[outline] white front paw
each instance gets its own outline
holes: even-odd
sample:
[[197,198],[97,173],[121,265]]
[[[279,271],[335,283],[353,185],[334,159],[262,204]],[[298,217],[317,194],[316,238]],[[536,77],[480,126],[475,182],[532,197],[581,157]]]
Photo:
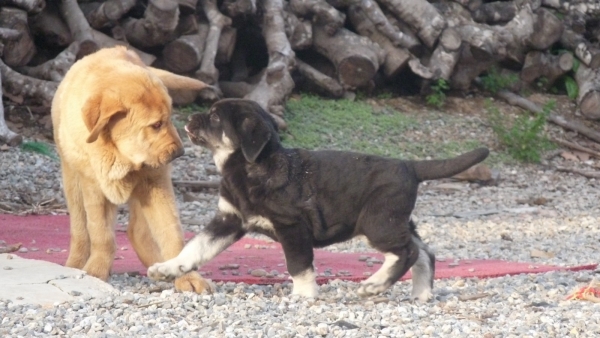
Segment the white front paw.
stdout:
[[314,298],[317,296],[318,292],[318,286],[316,283],[308,284],[302,284],[294,282],[292,293],[292,295],[298,295],[304,297]]
[[147,273],[149,277],[155,280],[160,280],[169,281],[173,280],[194,269],[193,265],[180,262],[175,258],[162,263],[157,263],[153,265],[149,268]]

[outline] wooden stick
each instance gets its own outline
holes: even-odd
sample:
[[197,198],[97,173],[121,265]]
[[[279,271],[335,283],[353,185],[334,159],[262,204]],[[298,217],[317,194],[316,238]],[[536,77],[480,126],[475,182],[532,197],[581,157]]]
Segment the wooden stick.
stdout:
[[556,166],[554,167],[557,171],[566,172],[577,174],[588,178],[592,178],[596,179],[600,178],[600,172],[596,171],[590,171],[573,168],[571,168],[560,166]]
[[559,144],[570,148],[576,150],[589,154],[597,158],[600,158],[600,152],[584,147],[576,143],[561,139],[553,137],[552,136],[551,140]]
[[[586,126],[579,121],[569,120],[563,116],[552,113],[548,117],[548,121],[567,129],[575,131],[595,141],[600,143],[600,133]],[[507,90],[499,90],[497,96],[505,100],[510,104],[514,105],[538,114],[543,113],[543,108],[531,101]]]
[[203,188],[208,189],[216,189],[220,187],[220,181],[172,181],[173,185],[180,187],[198,188],[201,189]]

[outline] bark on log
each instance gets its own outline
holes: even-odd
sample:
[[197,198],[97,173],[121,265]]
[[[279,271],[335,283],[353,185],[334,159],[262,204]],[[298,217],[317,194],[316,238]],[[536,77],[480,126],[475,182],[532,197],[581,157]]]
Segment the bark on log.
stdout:
[[597,1],[593,0],[542,0],[543,5],[549,7],[555,8],[564,13],[571,13],[577,11],[592,17],[596,17],[600,16],[600,5]]
[[364,10],[364,8],[358,5],[353,5],[348,8],[348,16],[350,21],[359,34],[370,39],[372,41],[379,45],[384,51],[386,56],[383,66],[383,70],[386,77],[393,77],[399,73],[407,64],[411,56],[407,50],[396,47],[392,41],[378,29],[373,21],[368,18]]
[[8,7],[0,8],[0,27],[2,27],[18,31],[20,35],[18,39],[8,39],[2,42],[5,44],[2,59],[6,64],[12,67],[17,67],[26,65],[32,58],[36,52],[36,48],[28,26],[27,12],[21,9]]
[[[126,42],[116,40],[96,30],[92,30],[92,36],[94,40],[94,44],[100,48],[115,47],[113,46],[120,45],[125,46],[134,51],[139,55],[143,62],[147,65],[151,65],[156,59],[154,55],[144,52],[132,46]],[[81,45],[80,47],[80,51],[78,54],[77,59],[79,59],[81,54]]]
[[163,45],[174,39],[174,32],[178,26],[179,14],[179,6],[176,0],[149,0],[148,5],[144,13],[144,17],[140,19],[130,18],[124,20],[122,24],[128,41],[133,45],[140,48],[145,48]]
[[9,6],[13,6],[24,10],[30,14],[36,14],[41,12],[45,8],[46,4],[46,0],[0,0],[0,7]]
[[1,42],[18,40],[22,35],[22,32],[20,32],[14,29],[0,27],[0,40]]
[[440,79],[449,80],[458,61],[460,54],[460,49],[462,42],[460,34],[453,28],[446,28],[440,37],[438,45],[430,59],[429,66],[430,71],[433,75],[433,79]]
[[568,52],[564,52],[558,55],[553,55],[548,52],[532,51],[527,54],[520,76],[521,80],[528,84],[532,84],[536,80],[542,77],[545,79],[544,88],[547,89],[551,88],[557,79],[570,71],[573,67],[573,62],[574,58],[572,54]]
[[262,33],[266,43],[269,56],[269,62],[259,81],[252,91],[244,97],[253,100],[260,104],[265,110],[271,113],[280,127],[284,129],[288,128],[283,119],[284,104],[294,87],[294,82],[292,79],[290,72],[295,66],[295,55],[285,33],[283,14],[283,0],[263,0],[262,4],[263,8],[262,29]]
[[215,65],[215,61],[218,50],[220,37],[223,28],[230,26],[232,22],[230,18],[223,15],[217,7],[216,0],[201,0],[203,9],[209,21],[209,31],[207,35],[204,49],[204,53],[200,67],[195,74],[195,77],[208,84],[217,84],[219,77],[219,72]]
[[50,108],[52,100],[57,88],[58,84],[57,82],[41,80],[23,75],[13,70],[4,63],[5,62],[0,61],[0,67],[1,79],[3,90],[3,94],[14,102],[30,104],[34,106],[42,106],[46,108]]
[[215,57],[215,65],[221,65],[226,64],[230,62],[235,47],[237,36],[237,29],[230,26],[223,28],[220,36],[217,49],[217,53]]
[[596,120],[600,120],[600,69],[593,69],[581,64],[577,70],[575,78],[579,88],[579,93],[577,101],[582,114],[590,119]]
[[76,0],[61,0],[59,7],[60,12],[68,27],[74,40],[79,42],[79,49],[77,59],[96,51],[100,48],[94,39],[94,34],[92,29],[87,21]]
[[50,2],[45,7],[43,11],[29,18],[29,24],[32,35],[37,37],[43,40],[45,44],[52,46],[57,46],[61,47],[70,45],[73,41],[73,37],[68,27],[62,18],[56,3],[54,2]]
[[357,35],[348,30],[342,28],[334,35],[329,35],[324,27],[317,25],[313,25],[313,32],[314,46],[315,50],[326,57],[335,65],[338,79],[343,86],[347,88],[357,88],[365,85],[372,80],[380,65],[385,60],[385,54],[383,50],[368,39]]
[[186,15],[195,14],[196,12],[198,0],[177,0],[179,7],[181,15]]
[[386,7],[400,19],[405,22],[414,29],[416,33],[426,45],[430,48],[434,46],[438,38],[446,26],[446,22],[443,16],[442,17],[435,7],[425,0],[380,0],[379,2]]
[[60,53],[53,59],[34,67],[23,67],[15,69],[21,74],[36,78],[43,80],[61,82],[67,72],[76,60],[76,58],[79,48],[79,43],[74,41],[71,45]]
[[285,26],[285,31],[291,46],[293,50],[301,50],[306,49],[311,47],[313,43],[313,38],[312,25],[310,21],[306,20],[299,19],[296,15],[285,9],[283,14]]
[[506,23],[514,18],[517,12],[518,8],[516,3],[512,1],[497,1],[493,2],[482,4],[476,9],[472,11],[472,16],[474,21],[479,23],[494,24]]
[[87,19],[91,27],[98,29],[114,26],[127,12],[133,8],[137,1],[135,0],[109,0],[102,3],[98,6],[94,6],[93,10],[86,11],[84,10],[86,19]]
[[397,40],[398,46],[405,48],[418,57],[422,52],[421,43],[415,33],[409,28],[407,24],[401,21],[396,18],[392,14],[388,12],[383,12],[389,22],[398,30],[399,34]]
[[474,55],[472,46],[466,45],[461,48],[459,60],[450,79],[450,84],[452,88],[459,90],[468,90],[475,79],[482,73],[498,62],[499,57],[492,55],[486,58],[479,58]]
[[330,96],[335,98],[339,98],[343,96],[345,91],[341,85],[338,81],[322,73],[308,64],[304,62],[299,59],[296,59],[297,68],[299,73],[302,75],[305,80],[309,81],[312,86],[310,87],[316,87],[320,89],[320,91],[325,93]]
[[[4,106],[3,102],[2,95],[0,95],[0,141],[4,142],[10,146],[16,146],[22,143],[22,136],[10,130],[6,124]],[[2,87],[2,82],[0,76],[0,90]]]
[[494,57],[507,58],[518,63],[522,63],[527,52],[532,49],[546,49],[559,40],[563,29],[561,21],[551,13],[544,9],[540,9],[534,12],[530,3],[526,3],[522,6],[513,19],[503,26],[493,26],[476,23],[469,18],[469,14],[464,9],[449,2],[447,5],[437,5],[447,19],[448,26],[453,27],[458,31],[464,41],[473,47],[472,51],[474,55],[479,54],[484,58]]
[[529,47],[539,50],[544,50],[549,48],[561,38],[564,28],[562,21],[551,12],[543,8],[539,8],[535,12],[533,32],[527,41]]
[[224,0],[221,6],[221,9],[223,13],[232,18],[235,18],[239,16],[250,16],[255,14],[257,9],[256,0]]
[[561,44],[566,48],[572,50],[579,60],[584,64],[594,69],[600,67],[600,49],[595,47],[581,35],[574,32],[568,28],[564,30],[560,40]]
[[176,73],[183,74],[195,71],[199,66],[202,60],[206,38],[208,34],[209,28],[208,24],[200,24],[196,34],[182,36],[166,45],[162,51],[162,55],[165,67],[169,70]]
[[343,26],[346,16],[325,1],[321,0],[289,0],[289,10],[296,15],[300,17],[307,17],[317,24],[322,26],[328,34],[333,35]]
[[476,11],[483,3],[483,1],[481,0],[452,0],[452,1],[461,5],[467,9],[468,9],[471,11]]

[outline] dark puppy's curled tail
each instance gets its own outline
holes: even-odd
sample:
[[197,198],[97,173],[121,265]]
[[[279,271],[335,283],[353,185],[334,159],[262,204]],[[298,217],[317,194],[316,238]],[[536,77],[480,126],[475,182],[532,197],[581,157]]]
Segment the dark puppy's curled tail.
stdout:
[[439,160],[432,160],[418,161],[410,162],[413,166],[418,182],[451,177],[466,170],[472,166],[484,160],[489,154],[489,150],[486,148],[478,148],[454,158]]

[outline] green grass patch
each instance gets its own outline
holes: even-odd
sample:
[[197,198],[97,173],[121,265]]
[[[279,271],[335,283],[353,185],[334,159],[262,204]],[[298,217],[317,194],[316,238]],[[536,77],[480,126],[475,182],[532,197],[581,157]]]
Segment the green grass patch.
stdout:
[[417,121],[394,110],[387,108],[375,110],[371,105],[363,101],[338,100],[324,99],[313,95],[303,94],[301,98],[293,98],[288,101],[286,109],[286,120],[288,124],[288,132],[282,134],[282,140],[285,146],[315,150],[320,149],[331,149],[361,152],[385,156],[400,157],[405,153],[401,147],[402,134],[405,130],[417,127]]
[[37,142],[34,141],[30,142],[24,142],[20,145],[20,149],[27,152],[31,152],[40,154],[51,158],[58,161],[58,158],[51,146],[49,144],[42,142]]
[[425,119],[435,121],[443,120],[445,124],[454,124],[454,118],[438,112],[411,115],[400,112],[391,107],[375,108],[365,101],[334,100],[321,98],[311,95],[304,94],[299,98],[290,99],[287,104],[286,117],[289,130],[281,135],[284,146],[314,150],[327,149],[353,151],[409,160],[423,159],[427,157],[442,158],[452,157],[481,146],[481,141],[469,138],[458,140],[445,140],[435,136],[427,137],[433,129],[444,127],[425,123]]

